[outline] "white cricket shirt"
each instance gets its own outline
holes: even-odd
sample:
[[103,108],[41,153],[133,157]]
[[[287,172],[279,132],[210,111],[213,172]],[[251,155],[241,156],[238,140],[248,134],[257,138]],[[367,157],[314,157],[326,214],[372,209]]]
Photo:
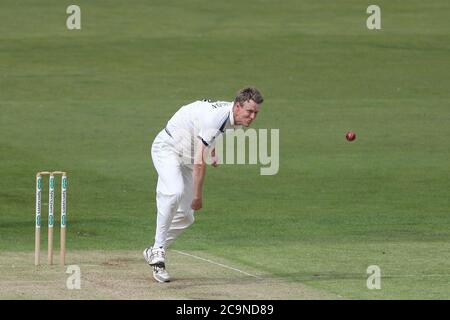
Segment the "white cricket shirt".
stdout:
[[194,154],[194,147],[200,139],[204,145],[210,147],[214,146],[216,138],[223,133],[226,129],[235,128],[233,112],[233,102],[219,101],[202,100],[191,103],[180,108],[172,117],[168,122],[166,126],[166,132],[173,138],[173,145],[177,152],[181,153],[185,156],[192,158]]

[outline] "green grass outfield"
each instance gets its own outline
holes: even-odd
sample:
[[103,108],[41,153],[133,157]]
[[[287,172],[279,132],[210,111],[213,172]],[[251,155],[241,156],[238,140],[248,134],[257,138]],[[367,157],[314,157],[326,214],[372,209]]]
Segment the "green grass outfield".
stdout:
[[[0,251],[32,251],[34,247],[34,204],[35,172],[42,170],[67,170],[69,179],[68,204],[68,250],[141,250],[153,241],[155,218],[155,172],[149,156],[150,142],[180,105],[203,97],[231,100],[237,90],[250,83],[259,87],[266,98],[254,127],[280,129],[280,170],[276,176],[259,176],[259,165],[225,165],[217,169],[208,168],[203,209],[196,214],[196,223],[174,243],[174,249],[199,252],[351,299],[450,299],[450,204],[449,199],[450,119],[450,4],[447,0],[421,1],[376,1],[381,8],[382,31],[370,31],[366,27],[368,1],[220,1],[94,1],[80,0],[82,27],[80,31],[67,31],[65,22],[70,1],[41,1],[1,0],[0,11]],[[382,272],[381,290],[368,290],[366,268],[377,264]],[[346,130],[355,130],[358,139],[350,144],[344,137]]]

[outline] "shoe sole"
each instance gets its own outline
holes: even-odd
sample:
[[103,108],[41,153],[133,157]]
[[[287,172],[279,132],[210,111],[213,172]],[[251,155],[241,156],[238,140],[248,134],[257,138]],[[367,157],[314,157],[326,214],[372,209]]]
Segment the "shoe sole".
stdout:
[[158,263],[150,264],[150,263],[148,264],[152,267],[156,266],[161,268],[165,268],[165,263],[163,262],[156,262]]

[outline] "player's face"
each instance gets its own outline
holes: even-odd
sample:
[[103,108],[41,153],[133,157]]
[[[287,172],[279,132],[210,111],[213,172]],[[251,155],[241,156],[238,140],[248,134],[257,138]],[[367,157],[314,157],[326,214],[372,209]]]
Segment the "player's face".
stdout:
[[238,103],[235,112],[235,123],[238,125],[242,125],[246,127],[250,126],[250,125],[256,118],[257,114],[259,111],[260,107],[255,101],[251,100],[242,103]]

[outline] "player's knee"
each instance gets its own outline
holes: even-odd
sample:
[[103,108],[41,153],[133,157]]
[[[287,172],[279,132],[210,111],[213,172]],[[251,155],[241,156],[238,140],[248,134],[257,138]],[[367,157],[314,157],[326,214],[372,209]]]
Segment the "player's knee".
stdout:
[[176,188],[172,190],[171,191],[171,195],[175,200],[176,198],[176,202],[180,202],[184,194],[184,192],[182,188]]

